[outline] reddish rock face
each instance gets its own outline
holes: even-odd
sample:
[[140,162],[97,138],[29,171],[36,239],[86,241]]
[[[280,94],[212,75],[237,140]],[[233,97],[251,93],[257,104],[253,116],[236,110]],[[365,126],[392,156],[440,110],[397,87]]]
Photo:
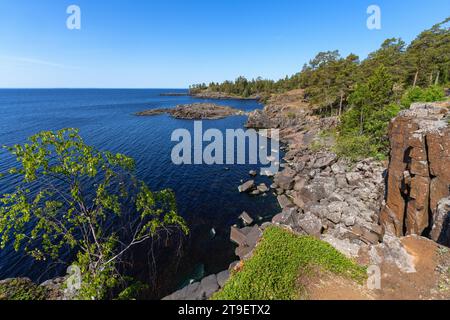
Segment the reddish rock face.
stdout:
[[440,200],[450,195],[449,189],[450,185],[450,126],[447,121],[450,116],[448,105],[428,104],[413,104],[410,109],[402,112],[390,123],[389,136],[391,144],[391,152],[387,183],[387,193],[386,204],[381,213],[381,220],[386,232],[399,236],[414,234],[421,235],[432,227],[437,211],[438,204]]

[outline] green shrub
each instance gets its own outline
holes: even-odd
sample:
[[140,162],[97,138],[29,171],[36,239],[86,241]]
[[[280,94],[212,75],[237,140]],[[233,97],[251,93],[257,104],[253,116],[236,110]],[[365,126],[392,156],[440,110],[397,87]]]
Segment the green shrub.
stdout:
[[45,300],[47,295],[48,291],[45,287],[35,284],[29,280],[24,278],[16,278],[18,279],[13,279],[2,284],[0,284],[0,300]]
[[348,159],[352,161],[356,161],[362,158],[368,157],[372,157],[378,154],[377,147],[371,144],[371,138],[365,135],[354,135],[340,135],[334,148],[335,153],[339,156]]
[[368,115],[364,125],[363,132],[358,119],[360,113],[355,109],[351,109],[343,115],[340,127],[340,133],[337,138],[337,142],[334,150],[338,155],[346,158],[355,161],[361,158],[371,157],[379,159],[384,159],[387,155],[389,151],[389,141],[387,135],[389,121],[396,116],[401,109],[399,105],[391,104],[374,111]]
[[265,230],[262,241],[256,249],[253,257],[245,263],[241,271],[233,274],[223,289],[212,297],[216,300],[285,300],[298,299],[302,289],[297,281],[300,276],[307,276],[315,267],[327,271],[359,281],[363,281],[366,276],[365,268],[357,264],[340,253],[327,243],[308,236],[297,236],[285,230],[275,227],[271,227]]
[[401,105],[405,108],[409,108],[412,103],[417,102],[428,102],[443,101],[445,98],[445,91],[443,87],[437,86],[430,86],[430,87],[423,89],[419,87],[414,87],[407,90],[403,96],[401,101]]

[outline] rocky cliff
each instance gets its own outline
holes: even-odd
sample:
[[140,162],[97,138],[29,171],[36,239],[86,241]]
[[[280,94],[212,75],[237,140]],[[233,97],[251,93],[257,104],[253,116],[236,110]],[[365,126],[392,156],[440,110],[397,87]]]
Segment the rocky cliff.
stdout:
[[403,111],[390,123],[389,134],[391,145],[391,151],[387,182],[386,203],[381,213],[381,221],[386,233],[398,236],[409,235],[419,235],[430,236],[436,241],[444,242],[449,240],[445,235],[447,231],[446,225],[445,206],[441,201],[450,195],[450,146],[449,103],[419,103],[412,105],[410,109]]

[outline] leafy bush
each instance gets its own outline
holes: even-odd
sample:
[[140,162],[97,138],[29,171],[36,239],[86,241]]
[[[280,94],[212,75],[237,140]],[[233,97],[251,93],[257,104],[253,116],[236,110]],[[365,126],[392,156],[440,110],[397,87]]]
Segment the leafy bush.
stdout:
[[48,291],[45,287],[35,284],[28,279],[24,278],[15,278],[17,279],[7,280],[0,284],[0,300],[45,300],[47,296]]
[[390,119],[396,116],[401,108],[397,105],[392,103],[395,97],[392,88],[393,86],[391,76],[384,67],[380,67],[364,84],[359,85],[349,99],[353,106],[342,115],[336,147],[336,152],[340,155],[352,160],[356,160],[363,157],[385,158],[389,150],[389,142],[387,138],[387,130]]
[[371,144],[370,137],[364,135],[360,135],[356,134],[354,135],[344,135],[340,136],[334,148],[335,153],[339,156],[348,159],[352,161],[356,161],[362,158],[369,157],[375,157],[379,154],[375,145]]
[[286,300],[297,299],[302,289],[297,282],[299,276],[306,275],[315,268],[318,268],[359,281],[365,280],[365,268],[358,265],[340,253],[327,243],[308,236],[297,236],[287,231],[277,227],[270,227],[264,231],[263,240],[255,250],[254,256],[250,260],[246,261],[241,271],[233,274],[223,289],[212,297],[216,300]]
[[[177,213],[175,197],[171,190],[152,192],[144,182],[137,179],[134,174],[134,160],[124,155],[100,151],[86,144],[75,129],[66,129],[55,132],[42,132],[30,138],[27,144],[6,147],[17,160],[17,165],[6,172],[20,182],[13,193],[0,196],[0,250],[10,243],[17,251],[22,249],[37,260],[51,259],[56,260],[70,250],[77,254],[76,265],[80,268],[82,281],[79,295],[79,299],[105,299],[109,292],[117,286],[123,278],[117,270],[127,252],[133,247],[151,239],[163,228],[168,231],[174,227],[187,233],[188,229],[184,221]],[[116,229],[109,225],[121,226]]]
[[445,98],[445,91],[443,87],[438,86],[434,85],[424,89],[419,87],[413,87],[407,90],[403,96],[401,101],[401,105],[405,108],[409,108],[412,103],[417,102],[428,102],[443,101]]

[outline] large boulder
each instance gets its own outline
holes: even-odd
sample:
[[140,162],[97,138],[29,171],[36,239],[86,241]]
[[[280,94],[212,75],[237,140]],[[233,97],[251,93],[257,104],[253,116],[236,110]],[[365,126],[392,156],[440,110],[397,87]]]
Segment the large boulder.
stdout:
[[314,215],[310,213],[306,213],[305,216],[298,220],[298,225],[303,231],[309,235],[315,236],[316,237],[320,237],[323,228],[322,223],[320,219]]
[[441,104],[425,103],[412,104],[409,110],[402,111],[396,118],[391,121],[389,129],[389,136],[391,147],[390,160],[388,172],[386,204],[381,213],[381,221],[387,233],[398,236],[409,235],[421,235],[433,227],[430,223],[438,213],[438,203],[441,199],[450,196],[450,127],[448,123],[449,108]]
[[256,225],[252,227],[247,227],[240,229],[235,227],[231,227],[231,231],[230,238],[232,242],[237,243],[238,247],[236,250],[236,255],[242,260],[248,258],[255,247],[259,240],[262,236],[262,231],[259,226]]
[[289,198],[285,195],[281,195],[277,197],[277,199],[279,204],[282,209],[286,208],[293,207],[295,206]]
[[280,188],[285,190],[289,190],[293,188],[295,182],[294,178],[296,174],[296,172],[289,168],[287,168],[281,172],[277,173],[274,179],[274,183]]
[[337,158],[336,154],[330,153],[326,153],[321,155],[314,161],[313,168],[318,169],[326,168],[326,167],[330,166],[335,162]]
[[280,225],[292,225],[296,224],[296,221],[298,212],[297,208],[293,207],[287,207],[280,213],[273,217],[272,222],[273,224]]

